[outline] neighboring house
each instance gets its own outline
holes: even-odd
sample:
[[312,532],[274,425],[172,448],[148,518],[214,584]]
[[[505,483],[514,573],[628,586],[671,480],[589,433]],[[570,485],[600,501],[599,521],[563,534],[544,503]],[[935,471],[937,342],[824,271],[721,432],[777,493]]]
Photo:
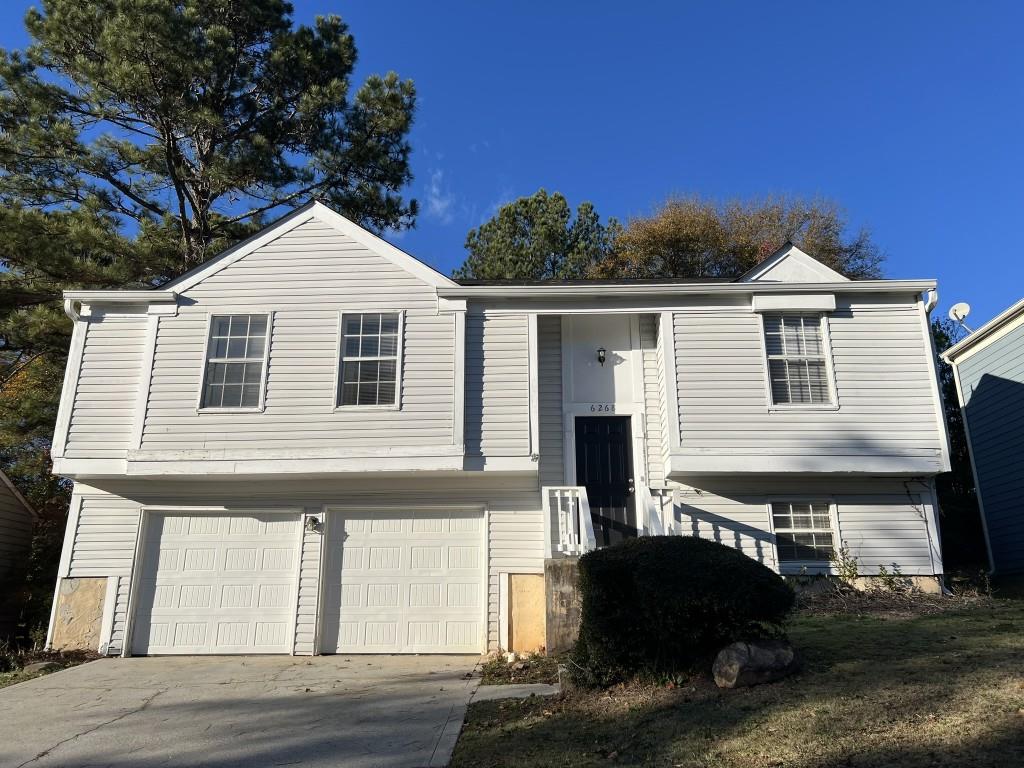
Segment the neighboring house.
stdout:
[[1023,299],[946,351],[942,357],[953,366],[959,401],[962,410],[973,472],[992,569],[999,574],[1024,574],[1024,301]]
[[35,511],[4,473],[0,472],[0,641],[4,638],[14,626],[20,605],[17,593],[11,587],[10,580],[22,578],[27,561],[37,516]]
[[[740,280],[460,285],[315,202],[158,290],[65,293],[74,333],[53,450],[55,472],[75,480],[50,640],[59,645],[65,616],[97,621],[97,644],[109,654],[473,652],[543,643],[545,563],[624,537],[662,532],[713,537],[784,573],[828,572],[830,554],[844,542],[866,575],[894,566],[934,589],[941,567],[933,476],[950,468],[924,295],[932,280],[850,281],[788,245]],[[77,605],[73,595],[100,593],[101,604]]]

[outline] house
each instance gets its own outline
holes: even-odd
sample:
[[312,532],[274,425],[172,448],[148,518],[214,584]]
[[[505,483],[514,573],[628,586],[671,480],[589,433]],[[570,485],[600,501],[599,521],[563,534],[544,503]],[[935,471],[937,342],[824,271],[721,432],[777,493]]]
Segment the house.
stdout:
[[24,574],[36,521],[39,516],[13,484],[6,474],[0,471],[0,638],[6,637],[15,625],[20,607],[17,591],[11,588],[11,580],[20,581]]
[[1024,300],[1021,300],[950,348],[942,356],[953,368],[960,406],[962,410],[978,500],[992,569],[1000,575],[1024,573],[1024,418]]
[[[829,554],[845,544],[866,576],[894,566],[933,589],[942,573],[933,478],[950,467],[928,324],[930,280],[849,281],[789,244],[740,280],[460,285],[318,203],[311,203],[159,290],[66,292],[74,332],[53,448],[54,471],[75,481],[49,643],[64,644],[66,616],[98,623],[96,645],[109,654],[477,652],[544,644],[545,565],[627,537],[661,532],[713,537],[786,574],[829,571]],[[69,583],[103,599],[78,606]]]

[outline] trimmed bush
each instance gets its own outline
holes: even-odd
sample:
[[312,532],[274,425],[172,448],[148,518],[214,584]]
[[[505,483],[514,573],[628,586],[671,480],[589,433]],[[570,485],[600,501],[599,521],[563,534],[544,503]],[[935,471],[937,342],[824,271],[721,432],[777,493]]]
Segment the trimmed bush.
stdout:
[[584,682],[606,685],[638,675],[669,676],[684,672],[732,642],[782,636],[783,624],[794,602],[794,592],[778,574],[735,549],[705,539],[677,536],[659,536],[630,539],[618,545],[588,553],[579,559],[579,581],[582,603],[580,634],[572,657]]

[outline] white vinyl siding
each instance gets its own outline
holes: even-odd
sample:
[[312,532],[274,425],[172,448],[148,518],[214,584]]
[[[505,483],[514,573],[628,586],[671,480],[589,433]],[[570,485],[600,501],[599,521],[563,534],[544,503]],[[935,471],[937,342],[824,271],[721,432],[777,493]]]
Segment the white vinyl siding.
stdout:
[[325,528],[325,516],[320,509],[306,510],[309,515],[316,518],[320,524],[317,529],[304,525],[302,532],[301,553],[296,608],[294,650],[295,655],[313,655],[315,651],[316,637],[316,623],[319,610],[322,548]]
[[663,419],[662,408],[663,399],[660,384],[659,356],[657,339],[658,329],[658,315],[642,314],[639,318],[639,338],[641,347],[644,406],[644,420],[647,481],[649,486],[661,486],[665,479],[664,457],[662,452],[664,435],[666,426]]
[[842,471],[846,457],[920,457],[922,467],[941,468],[941,440],[929,366],[930,350],[916,302],[881,296],[852,303],[841,301],[829,320],[838,409],[806,411],[794,408],[770,413],[766,403],[764,361],[759,317],[744,307],[690,310],[674,312],[676,367],[682,455],[745,457],[755,463],[759,457],[834,459],[837,471]]
[[[80,320],[86,324],[83,356],[75,394],[64,455],[68,458],[123,458],[130,447],[136,400],[143,364],[142,360],[148,317],[144,314],[130,317],[99,316]],[[190,394],[184,394],[186,407],[194,410],[198,385],[197,381]],[[204,329],[200,328],[198,342],[201,350],[204,340]]]
[[835,553],[835,535],[832,527],[830,506],[828,502],[776,502],[771,502],[770,509],[773,530],[775,534],[777,554],[779,564],[808,561],[819,563],[830,561]]
[[538,472],[541,486],[556,486],[565,484],[562,397],[562,353],[561,316],[541,315],[538,319],[538,361],[539,433],[540,451]]
[[[453,441],[455,324],[452,314],[439,314],[433,288],[327,225],[310,220],[187,290],[177,316],[161,316],[142,444],[143,450],[320,449],[367,449],[451,447]],[[249,313],[256,308],[273,310],[264,412],[242,413],[195,412],[207,314]],[[404,310],[404,347],[402,363],[402,408],[358,409],[337,408],[340,313],[394,312]]]
[[934,512],[929,505],[930,491],[921,482],[890,479],[806,479],[798,483],[784,478],[756,480],[750,479],[730,481],[722,478],[712,487],[698,489],[684,488],[676,492],[673,516],[678,533],[706,538],[737,548],[765,565],[790,573],[798,573],[805,567],[812,572],[828,572],[829,562],[778,563],[776,555],[775,539],[769,512],[771,502],[813,494],[829,495],[834,508],[834,534],[837,545],[846,547],[857,562],[861,575],[876,575],[882,565],[891,572],[896,565],[906,575],[930,575],[942,572],[941,555],[927,525],[927,517]]
[[823,330],[823,316],[816,314],[764,314],[763,319],[770,395],[773,405],[815,405],[830,404],[832,400],[829,386],[827,364],[827,352]]
[[525,314],[488,314],[478,311],[469,311],[466,320],[465,442],[467,455],[490,457],[529,455],[530,450],[529,383],[529,341],[528,320]]
[[252,315],[214,315],[211,320],[201,407],[208,409],[231,408],[258,408],[262,400],[269,325],[269,316],[264,314]]

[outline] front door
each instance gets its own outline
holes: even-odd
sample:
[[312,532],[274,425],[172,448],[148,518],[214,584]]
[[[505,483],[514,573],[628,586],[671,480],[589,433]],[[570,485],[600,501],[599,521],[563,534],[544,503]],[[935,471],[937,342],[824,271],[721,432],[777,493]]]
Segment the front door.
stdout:
[[607,546],[638,535],[635,507],[633,498],[634,490],[633,466],[631,450],[630,417],[610,416],[606,417],[577,417],[575,423],[576,463],[576,484],[586,488],[598,545]]

